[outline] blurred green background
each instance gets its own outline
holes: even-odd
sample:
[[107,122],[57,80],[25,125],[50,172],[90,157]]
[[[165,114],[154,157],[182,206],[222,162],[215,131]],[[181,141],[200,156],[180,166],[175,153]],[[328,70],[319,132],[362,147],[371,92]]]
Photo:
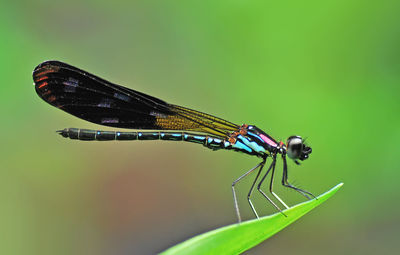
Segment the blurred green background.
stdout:
[[[393,254],[397,251],[400,225],[400,212],[398,180],[400,176],[399,149],[400,1],[286,1],[282,2],[250,1],[39,1],[1,1],[0,6],[1,137],[0,216],[0,254],[153,254],[195,235],[236,221],[231,193],[231,181],[258,163],[259,159],[234,152],[216,152],[188,143],[162,142],[82,142],[62,139],[54,131],[67,127],[107,129],[78,119],[44,103],[35,93],[31,73],[35,66],[45,60],[54,59],[66,62],[115,82],[174,103],[216,115],[236,123],[255,124],[277,139],[285,139],[293,133],[307,138],[314,151],[301,167],[289,162],[290,181],[318,195],[342,181],[346,184],[335,197],[277,235],[252,250],[248,254]],[[254,218],[245,200],[252,178],[238,185],[240,208],[245,219]],[[303,197],[276,185],[278,194],[291,205],[304,201]],[[257,192],[254,199],[256,206],[262,215],[276,212]]]

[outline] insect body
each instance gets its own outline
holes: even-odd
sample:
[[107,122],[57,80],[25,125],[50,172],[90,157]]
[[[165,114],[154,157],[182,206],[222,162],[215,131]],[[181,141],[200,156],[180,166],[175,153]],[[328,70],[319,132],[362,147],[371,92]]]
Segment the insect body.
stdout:
[[307,198],[314,197],[310,192],[295,187],[288,183],[286,155],[297,164],[301,161],[307,159],[312,149],[305,145],[303,139],[298,136],[290,136],[285,143],[277,141],[254,125],[238,125],[214,116],[184,107],[167,103],[162,100],[145,94],[107,81],[80,69],[58,61],[46,61],[37,66],[33,72],[33,78],[37,94],[45,101],[52,105],[80,118],[97,124],[114,127],[149,131],[124,132],[120,131],[106,131],[68,128],[58,131],[63,137],[80,140],[95,140],[99,141],[116,140],[160,140],[183,141],[201,144],[208,148],[215,150],[223,149],[236,151],[259,157],[263,160],[232,183],[232,188],[235,208],[239,223],[241,219],[237,202],[235,188],[236,183],[257,169],[259,170],[248,194],[248,201],[254,214],[259,218],[251,200],[251,195],[258,180],[268,157],[272,157],[272,163],[258,183],[257,188],[270,203],[278,210],[282,212],[280,208],[261,190],[261,186],[267,176],[271,172],[270,192],[284,207],[289,208],[273,191],[272,185],[275,169],[276,159],[279,154],[283,161],[283,171],[282,184],[299,192]]

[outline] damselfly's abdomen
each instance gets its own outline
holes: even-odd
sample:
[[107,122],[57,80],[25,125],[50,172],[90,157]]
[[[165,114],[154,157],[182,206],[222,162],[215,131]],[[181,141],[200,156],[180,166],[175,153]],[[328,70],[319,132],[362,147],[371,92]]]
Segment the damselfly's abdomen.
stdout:
[[92,140],[100,141],[123,140],[154,140],[177,141],[183,141],[195,143],[204,145],[204,146],[214,150],[222,149],[226,149],[230,146],[229,142],[223,140],[215,137],[185,132],[140,132],[130,132],[108,131],[92,130],[86,129],[70,128],[66,128],[66,129],[58,131],[63,137],[72,139],[88,141],[94,141]]
[[238,140],[233,144],[225,140],[211,136],[186,132],[161,132],[157,131],[135,132],[106,131],[84,129],[72,128],[67,128],[57,132],[64,137],[76,140],[91,141],[109,141],[116,140],[120,141],[139,140],[153,140],[176,141],[182,141],[200,144],[213,150],[225,149],[237,151],[252,155],[258,155],[254,150],[245,144]]

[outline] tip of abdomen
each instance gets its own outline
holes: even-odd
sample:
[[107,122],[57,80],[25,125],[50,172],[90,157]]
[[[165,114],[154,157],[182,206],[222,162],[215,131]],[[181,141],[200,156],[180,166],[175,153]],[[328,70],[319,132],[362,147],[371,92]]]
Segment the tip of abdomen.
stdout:
[[66,138],[70,137],[69,136],[68,133],[68,129],[66,128],[62,130],[57,130],[56,132],[62,136]]

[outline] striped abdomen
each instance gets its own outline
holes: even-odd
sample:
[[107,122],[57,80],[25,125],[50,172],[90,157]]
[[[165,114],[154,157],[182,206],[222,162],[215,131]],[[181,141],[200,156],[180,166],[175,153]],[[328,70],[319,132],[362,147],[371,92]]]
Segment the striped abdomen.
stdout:
[[203,135],[193,133],[181,132],[161,132],[157,131],[153,132],[149,131],[145,132],[130,132],[108,131],[93,130],[73,128],[66,128],[66,129],[58,131],[63,137],[73,139],[88,141],[92,141],[94,140],[99,141],[122,140],[158,140],[179,141],[183,141],[196,143],[201,144],[209,148],[214,150],[221,149],[230,149],[230,143],[223,140],[219,138]]

